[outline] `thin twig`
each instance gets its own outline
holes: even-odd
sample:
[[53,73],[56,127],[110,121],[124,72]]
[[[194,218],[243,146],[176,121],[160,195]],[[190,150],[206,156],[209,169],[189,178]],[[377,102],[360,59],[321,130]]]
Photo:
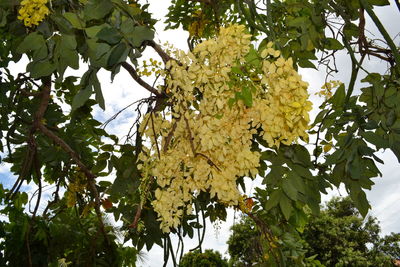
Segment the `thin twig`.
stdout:
[[168,147],[171,141],[177,126],[177,121],[175,120],[170,131],[167,136],[165,140],[164,146],[163,149],[164,154],[168,149]]

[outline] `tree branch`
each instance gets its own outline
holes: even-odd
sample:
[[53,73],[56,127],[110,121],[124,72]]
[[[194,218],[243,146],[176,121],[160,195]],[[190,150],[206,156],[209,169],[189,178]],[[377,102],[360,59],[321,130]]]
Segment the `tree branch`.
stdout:
[[388,46],[389,46],[393,55],[394,59],[396,63],[396,68],[400,70],[400,54],[397,47],[381,22],[372,9],[372,7],[368,1],[364,0],[360,0],[361,5],[367,12],[386,41]]
[[125,62],[124,62],[120,64],[122,65],[122,67],[126,69],[133,79],[140,85],[150,92],[157,96],[162,96],[162,95],[158,90],[151,86],[139,77],[139,76],[136,71],[129,63]]
[[160,56],[164,63],[165,65],[168,61],[173,60],[175,59],[173,58],[166,53],[161,47],[161,46],[156,43],[152,40],[146,42],[147,45],[152,47],[157,53]]

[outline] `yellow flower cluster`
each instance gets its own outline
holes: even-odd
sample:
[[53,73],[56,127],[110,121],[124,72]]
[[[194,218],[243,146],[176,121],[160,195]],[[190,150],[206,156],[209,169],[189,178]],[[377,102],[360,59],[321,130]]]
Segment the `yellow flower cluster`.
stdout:
[[338,87],[343,83],[337,80],[332,80],[327,82],[322,86],[320,91],[315,94],[321,97],[324,97],[326,101],[327,100],[332,97],[333,93],[333,90]]
[[273,45],[271,41],[262,52],[260,57],[270,59],[263,61],[262,71],[263,70],[261,83],[267,85],[267,91],[260,94],[259,98],[255,100],[254,108],[252,109],[253,125],[255,127],[261,126],[263,130],[261,134],[270,147],[277,146],[281,143],[289,145],[295,141],[299,136],[308,142],[308,135],[306,132],[310,120],[308,112],[312,109],[312,104],[308,99],[308,83],[302,81],[301,77],[293,67],[293,62],[291,58],[286,59],[280,56],[280,52],[272,48]]
[[161,74],[161,65],[162,63],[152,58],[150,58],[150,62],[148,65],[148,63],[145,59],[143,62],[142,68],[138,70],[138,74],[141,76],[146,76],[148,77],[154,74],[158,75]]
[[84,193],[87,186],[86,175],[82,172],[81,172],[79,168],[76,168],[77,173],[74,173],[74,181],[70,182],[68,186],[68,189],[65,194],[66,194],[67,205],[68,207],[72,207],[75,205],[76,201],[76,194],[79,193]]
[[175,56],[180,60],[167,62],[167,87],[172,99],[172,105],[170,114],[150,113],[145,116],[141,129],[149,145],[139,157],[142,162],[142,172],[155,178],[158,188],[155,192],[155,199],[151,202],[160,219],[162,231],[167,232],[180,224],[180,220],[185,213],[190,214],[192,210],[192,200],[202,191],[208,192],[222,203],[234,206],[243,206],[243,198],[238,190],[236,182],[239,177],[246,176],[256,177],[258,170],[260,153],[252,150],[252,139],[258,128],[262,127],[261,133],[270,146],[294,142],[298,136],[306,137],[305,131],[308,126],[308,112],[311,104],[307,99],[307,84],[301,81],[300,77],[292,66],[292,61],[279,56],[279,51],[272,50],[272,44],[268,45],[267,52],[262,52],[265,59],[258,73],[252,73],[252,76],[260,76],[258,83],[254,83],[253,106],[246,106],[243,101],[238,100],[232,105],[228,103],[243,89],[231,80],[238,78],[231,71],[234,66],[246,64],[245,56],[250,52],[250,35],[246,34],[244,25],[235,25],[221,29],[218,38],[205,41],[196,46],[192,53],[177,52]]
[[32,27],[35,25],[37,25],[43,20],[45,16],[49,14],[49,10],[46,5],[48,1],[49,0],[23,0],[21,3],[21,7],[19,10],[19,14],[18,19],[23,21],[25,26],[28,27]]

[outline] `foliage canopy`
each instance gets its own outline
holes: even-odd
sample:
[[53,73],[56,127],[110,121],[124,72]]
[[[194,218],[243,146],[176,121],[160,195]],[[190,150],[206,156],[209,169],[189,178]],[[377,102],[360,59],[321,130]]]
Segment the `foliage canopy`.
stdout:
[[[304,228],[300,233],[300,237],[298,242],[302,243],[306,258],[306,266],[394,266],[393,261],[399,258],[400,248],[400,234],[394,233],[381,237],[381,230],[376,218],[372,217],[362,218],[350,198],[334,198],[329,201],[322,210],[320,216],[311,216]],[[260,237],[260,231],[252,220],[248,217],[243,217],[239,223],[234,225],[231,229],[232,233],[228,241],[228,249],[233,266],[254,266],[254,264],[261,264],[266,262],[268,251],[264,251],[265,245],[265,240]],[[286,250],[290,250],[289,245]]]
[[[391,4],[386,0],[327,0],[245,1],[223,0],[172,0],[165,21],[168,30],[180,27],[189,32],[188,52],[162,45],[153,40],[155,20],[144,1],[120,0],[0,0],[0,140],[1,162],[7,162],[16,178],[12,186],[0,188],[1,213],[9,219],[1,223],[1,263],[36,265],[38,245],[47,253],[47,263],[70,262],[80,264],[79,248],[90,254],[85,260],[108,266],[106,255],[115,255],[113,264],[130,264],[128,248],[123,248],[104,219],[106,213],[122,224],[123,243],[130,241],[138,252],[145,246],[149,250],[156,244],[164,248],[165,262],[170,258],[176,266],[182,254],[175,256],[170,235],[198,237],[200,248],[204,236],[205,220],[225,220],[227,207],[235,207],[252,218],[268,241],[271,265],[284,266],[289,258],[301,264],[305,256],[300,244],[296,243],[298,232],[307,222],[309,208],[315,214],[319,213],[320,196],[328,187],[343,185],[363,217],[370,207],[364,191],[373,185],[372,178],[382,175],[375,164],[384,162],[375,155],[381,149],[390,149],[400,160],[400,50],[375,13],[375,7],[400,8],[399,1]],[[124,139],[111,133],[106,128],[108,122],[94,117],[94,109],[108,107],[98,75],[100,70],[109,71],[113,80],[123,71],[127,71],[133,80],[152,95],[135,103],[138,116]],[[314,121],[310,123],[307,85],[296,72],[301,68],[316,68],[317,61],[328,73],[321,93],[325,98]],[[79,247],[48,241],[58,236],[58,225],[78,222],[79,232],[88,233]],[[346,52],[351,62],[350,81],[329,81],[329,74],[336,71],[335,56],[338,51]],[[265,187],[257,188],[253,198],[241,195],[239,188],[244,188],[245,177],[261,177]],[[370,17],[382,38],[379,46],[366,29],[366,16]],[[370,73],[366,65],[378,59],[388,64],[381,73]],[[150,60],[150,65],[141,63],[145,49],[154,50],[159,58]],[[25,183],[35,187],[33,208],[26,192],[20,189]],[[53,191],[47,205],[43,201],[44,187],[50,185]],[[27,70],[12,71],[12,65],[25,63]],[[82,70],[80,77],[68,75],[68,69]],[[143,76],[154,77],[154,84],[147,83]],[[284,242],[291,245],[291,249],[283,253]],[[45,205],[43,212],[38,212],[40,205]],[[17,251],[24,259],[14,257]]]

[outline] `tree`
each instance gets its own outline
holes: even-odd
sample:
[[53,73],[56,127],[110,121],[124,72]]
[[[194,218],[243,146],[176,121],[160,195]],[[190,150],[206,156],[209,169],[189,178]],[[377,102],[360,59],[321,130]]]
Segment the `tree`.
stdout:
[[[268,246],[273,264],[284,265],[287,259],[301,261],[301,249],[296,242],[299,230],[308,221],[304,211],[308,206],[315,214],[319,212],[320,195],[327,187],[344,185],[362,216],[370,209],[364,190],[374,185],[371,179],[381,174],[375,162],[383,163],[375,154],[381,149],[389,149],[400,159],[399,50],[373,9],[379,5],[390,9],[388,0],[259,1],[209,0],[172,0],[165,21],[169,29],[181,27],[189,32],[188,51],[162,46],[154,40],[154,18],[148,10],[149,4],[131,0],[0,0],[0,136],[1,162],[7,162],[15,179],[14,184],[1,190],[2,214],[9,218],[1,224],[4,229],[20,224],[23,235],[6,234],[7,240],[19,239],[25,245],[18,248],[28,264],[33,265],[34,253],[42,237],[35,232],[38,224],[62,223],[57,219],[75,210],[79,218],[96,213],[96,235],[86,235],[86,242],[95,251],[105,251],[119,246],[117,239],[109,238],[103,216],[106,212],[123,224],[124,242],[130,241],[139,252],[145,245],[149,251],[155,243],[163,247],[166,263],[170,256],[176,266],[170,235],[193,237],[196,231],[201,246],[206,218],[225,220],[227,207],[238,208],[252,219],[269,242]],[[124,71],[150,96],[133,103],[108,120],[96,118],[94,110],[106,108],[99,71],[108,71],[114,81]],[[316,61],[327,74],[321,95],[326,97],[314,122],[310,121],[311,104],[306,84],[298,73],[299,68],[315,68]],[[137,115],[125,137],[115,135],[107,129],[108,123],[134,104]],[[258,188],[251,201],[239,191],[245,177],[262,177],[265,188]],[[351,62],[350,69],[338,70],[335,63],[335,54],[344,50]],[[366,15],[377,28],[382,45],[378,46],[366,27]],[[350,81],[331,81],[329,74],[338,71],[351,72]],[[367,66],[378,59],[388,64],[380,73],[369,72]],[[157,54],[149,63],[143,62],[143,53],[148,48]],[[2,252],[3,261],[11,263],[12,255],[6,245]],[[27,184],[34,188],[29,202],[22,187]],[[53,190],[46,204],[43,198],[46,185]],[[79,76],[69,76],[69,69],[79,70]],[[152,78],[154,83],[148,83],[144,76]],[[75,265],[79,258],[75,256],[71,260]],[[94,254],[97,261],[104,254]],[[21,67],[15,72],[14,63]]]
[[[310,219],[301,231],[300,238],[297,242],[302,245],[303,255],[302,255],[305,266],[393,266],[393,260],[397,259],[400,251],[400,243],[399,234],[394,233],[381,237],[381,230],[376,218],[370,216],[364,219],[356,209],[350,198],[334,198],[329,201],[318,216],[310,216]],[[260,231],[252,220],[245,216],[240,222],[231,228],[232,233],[228,241],[228,251],[234,266],[252,266],[263,261],[267,252],[263,250],[265,239],[260,236]]]
[[317,259],[327,266],[392,266],[391,262],[396,259],[400,250],[400,243],[399,234],[393,234],[380,238],[380,228],[376,218],[370,216],[364,219],[359,214],[349,197],[341,199],[334,198],[328,202],[325,209],[321,212],[321,216],[317,217],[312,217],[305,228],[303,236],[309,248],[307,254],[311,256],[317,254]]
[[206,267],[228,267],[228,264],[226,260],[222,258],[221,254],[218,251],[208,250],[207,249],[202,253],[198,250],[191,252],[186,253],[182,258],[179,264],[180,267],[189,267],[193,266]]

